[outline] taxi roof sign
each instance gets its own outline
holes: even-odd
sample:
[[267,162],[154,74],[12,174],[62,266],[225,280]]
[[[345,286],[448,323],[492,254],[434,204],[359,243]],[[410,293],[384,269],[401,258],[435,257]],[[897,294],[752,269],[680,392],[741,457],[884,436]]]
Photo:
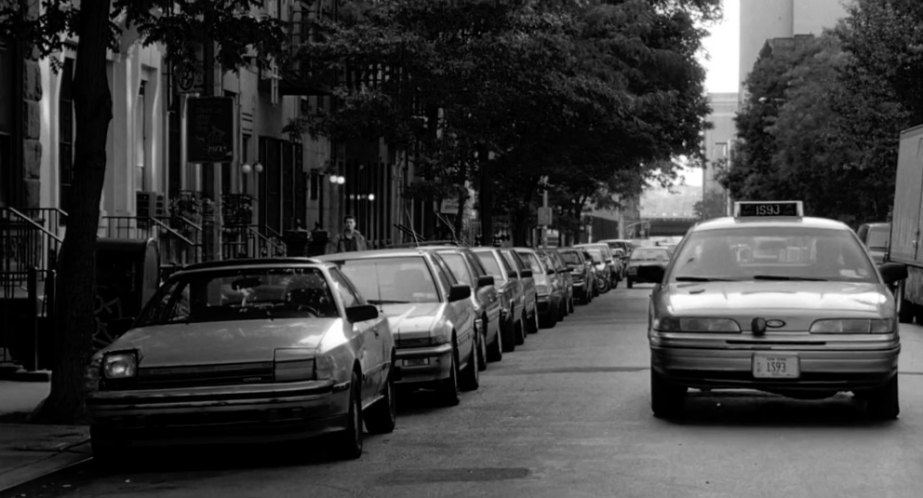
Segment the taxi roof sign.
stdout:
[[802,201],[738,201],[734,203],[734,218],[741,218],[780,217],[803,217],[803,205]]

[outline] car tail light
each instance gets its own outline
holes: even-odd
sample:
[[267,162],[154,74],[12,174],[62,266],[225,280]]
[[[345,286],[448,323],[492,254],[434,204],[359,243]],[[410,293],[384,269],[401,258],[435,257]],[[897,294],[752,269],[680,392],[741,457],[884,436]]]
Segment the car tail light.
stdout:
[[896,330],[895,324],[893,319],[822,319],[814,322],[808,330],[812,333],[844,333],[861,334],[865,333],[876,334],[882,334],[891,333]]
[[674,317],[659,318],[654,320],[653,329],[664,332],[717,333],[740,333],[741,329],[738,323],[732,319],[724,318],[714,318],[692,317],[684,318]]

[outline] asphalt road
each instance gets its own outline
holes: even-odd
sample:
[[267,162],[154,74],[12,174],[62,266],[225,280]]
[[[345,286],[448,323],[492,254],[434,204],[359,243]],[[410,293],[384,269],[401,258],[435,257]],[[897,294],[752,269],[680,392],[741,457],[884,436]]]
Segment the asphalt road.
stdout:
[[[334,461],[316,443],[290,447],[242,447],[215,451],[186,449],[155,454],[115,472],[91,464],[22,487],[7,496],[30,497],[256,497],[279,496],[330,497],[467,497],[471,496],[586,497],[699,497],[917,497],[923,465],[923,327],[903,326],[904,348],[901,361],[902,414],[897,422],[868,422],[862,406],[846,395],[819,401],[794,400],[756,393],[692,394],[682,421],[655,420],[649,409],[649,361],[645,332],[649,284],[629,289],[622,286],[582,307],[553,329],[544,329],[482,373],[480,390],[464,394],[460,406],[442,409],[422,395],[402,399],[397,428],[393,434],[367,437],[363,458],[355,461]],[[304,454],[294,458],[283,454],[293,451]]]

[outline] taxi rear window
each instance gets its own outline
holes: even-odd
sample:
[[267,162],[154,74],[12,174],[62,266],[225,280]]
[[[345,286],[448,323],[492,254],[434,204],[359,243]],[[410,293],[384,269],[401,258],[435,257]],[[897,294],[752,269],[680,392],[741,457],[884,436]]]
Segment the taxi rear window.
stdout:
[[743,280],[803,280],[877,282],[877,274],[864,249],[849,231],[794,226],[790,227],[739,227],[723,230],[706,230],[690,233],[676,257],[669,277],[670,281]]

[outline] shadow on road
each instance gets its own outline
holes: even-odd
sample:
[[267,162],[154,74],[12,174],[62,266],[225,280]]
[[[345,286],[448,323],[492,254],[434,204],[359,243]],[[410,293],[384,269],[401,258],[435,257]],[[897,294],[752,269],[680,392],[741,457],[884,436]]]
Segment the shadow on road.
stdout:
[[807,427],[840,428],[845,427],[874,428],[889,426],[897,421],[877,421],[870,419],[867,415],[864,402],[855,398],[850,394],[841,393],[829,398],[816,400],[806,399],[798,399],[755,391],[738,390],[718,391],[713,392],[689,390],[682,415],[667,422],[682,425],[799,428]]

